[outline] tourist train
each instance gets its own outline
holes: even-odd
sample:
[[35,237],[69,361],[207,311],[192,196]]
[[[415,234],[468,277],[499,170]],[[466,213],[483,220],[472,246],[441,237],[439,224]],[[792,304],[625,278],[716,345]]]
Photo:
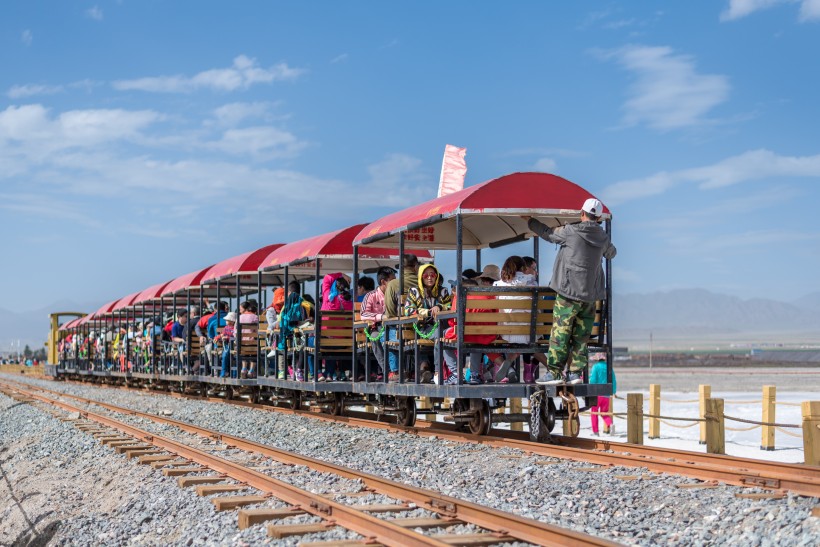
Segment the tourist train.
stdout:
[[[555,294],[541,278],[528,285],[480,284],[460,275],[448,286],[437,269],[437,285],[449,301],[430,314],[424,305],[407,304],[409,287],[425,281],[411,278],[415,260],[431,279],[435,251],[455,251],[455,270],[461,274],[467,266],[496,279],[481,262],[481,250],[533,239],[532,256],[538,264],[540,239],[528,229],[528,217],[553,227],[579,221],[582,204],[593,195],[578,185],[550,173],[513,173],[389,214],[383,218],[287,244],[268,245],[109,302],[98,310],[60,325],[53,320],[50,346],[57,358],[46,370],[53,377],[225,396],[298,408],[313,406],[338,416],[351,407],[370,406],[378,416],[394,416],[399,423],[412,427],[418,414],[437,414],[474,434],[488,434],[494,423],[528,422],[531,438],[547,443],[557,420],[567,420],[570,434],[578,435],[578,412],[594,405],[596,397],[612,395],[612,281],[610,260],[604,259],[605,299],[598,300],[589,350],[606,354],[608,383],[588,384],[588,368],[579,384],[540,385],[533,382],[538,357],[548,350]],[[364,316],[354,294],[361,276],[376,273],[383,282],[385,267],[396,268],[399,315],[378,321]],[[515,400],[529,399],[528,412],[492,412]],[[209,309],[216,309],[210,336],[201,325]],[[611,214],[605,206],[600,218],[607,233],[611,233]],[[165,327],[175,322],[184,328],[170,336]],[[343,303],[328,309],[330,299]]]

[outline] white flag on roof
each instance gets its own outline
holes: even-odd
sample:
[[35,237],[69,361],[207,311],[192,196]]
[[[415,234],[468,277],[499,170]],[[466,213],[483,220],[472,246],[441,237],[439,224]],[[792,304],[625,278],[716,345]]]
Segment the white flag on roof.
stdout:
[[465,159],[466,149],[447,144],[445,148],[438,192],[438,197],[462,190],[464,186],[464,182],[467,170]]

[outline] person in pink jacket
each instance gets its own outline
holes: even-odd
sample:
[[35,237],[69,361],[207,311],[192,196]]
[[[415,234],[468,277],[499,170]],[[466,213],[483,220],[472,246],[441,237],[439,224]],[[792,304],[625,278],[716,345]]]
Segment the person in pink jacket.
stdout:
[[[350,289],[350,277],[342,273],[332,273],[324,276],[322,283],[322,296],[321,311],[352,311],[354,306]],[[340,370],[337,376],[337,367],[340,363],[338,359],[324,359],[325,371],[324,376],[320,373],[317,378],[318,381],[327,380],[325,381],[346,380],[345,376]],[[350,373],[346,369],[344,373]],[[322,329],[326,329],[323,325]]]
[[324,276],[322,283],[322,304],[320,309],[323,311],[349,311],[353,309],[353,303],[350,290],[350,277],[342,273],[332,273]]

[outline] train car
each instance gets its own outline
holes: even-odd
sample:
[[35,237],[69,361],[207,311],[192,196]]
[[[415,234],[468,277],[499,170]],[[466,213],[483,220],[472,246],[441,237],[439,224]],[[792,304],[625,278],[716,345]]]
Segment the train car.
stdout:
[[[243,254],[106,304],[98,312],[64,325],[65,340],[57,372],[161,387],[252,398],[290,406],[314,405],[337,415],[352,406],[368,405],[411,426],[420,412],[439,415],[476,434],[488,434],[495,422],[529,422],[531,438],[546,442],[557,420],[569,420],[571,433],[578,433],[578,412],[612,392],[611,263],[605,259],[605,298],[598,303],[590,348],[608,354],[608,384],[589,384],[586,380],[572,385],[537,385],[523,375],[522,356],[541,354],[548,349],[555,292],[543,284],[520,286],[473,286],[456,275],[451,304],[433,318],[413,309],[377,324],[362,321],[353,302],[339,310],[322,310],[321,297],[328,274],[348,273],[353,288],[363,273],[371,273],[383,266],[398,267],[400,304],[404,304],[409,281],[399,263],[411,253],[426,263],[432,262],[434,253],[454,253],[456,272],[463,272],[466,253],[473,253],[475,270],[481,271],[481,249],[495,248],[532,239],[533,258],[539,258],[539,239],[528,229],[527,218],[536,218],[551,228],[579,221],[583,201],[594,196],[579,186],[556,175],[541,173],[513,173],[391,214],[377,220],[291,243],[272,245]],[[254,299],[261,322],[236,324],[235,334],[218,346],[212,338],[198,338],[189,324],[183,345],[162,340],[162,328],[182,308],[189,310],[195,301],[202,312],[209,301],[216,309],[218,327],[228,309],[238,313],[241,299]],[[316,311],[313,323],[275,328],[261,317],[268,306],[269,289],[283,287],[286,299],[292,292],[313,293]],[[468,374],[484,373],[477,364],[485,355],[499,356],[509,371],[492,383],[467,382]],[[529,399],[529,412],[499,414],[492,411],[514,400]],[[319,377],[323,362],[327,372],[337,364],[345,373],[326,378]],[[384,367],[380,370],[374,351],[376,341],[385,352]],[[611,213],[605,208],[600,219],[611,234]],[[398,366],[394,374],[387,370],[389,355]]]

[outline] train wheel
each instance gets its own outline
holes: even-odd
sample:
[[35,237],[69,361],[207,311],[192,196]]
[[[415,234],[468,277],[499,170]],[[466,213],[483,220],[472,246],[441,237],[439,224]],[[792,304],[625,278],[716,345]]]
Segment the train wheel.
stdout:
[[232,386],[226,386],[225,393],[225,399],[228,400],[232,400],[234,397],[234,390]]
[[291,395],[289,407],[292,410],[299,410],[301,407],[301,394],[297,391],[293,391]]
[[250,396],[250,402],[254,404],[259,404],[261,397],[261,389],[259,388],[252,388],[252,390]]
[[[465,399],[455,399],[452,405],[452,410],[453,414],[469,411],[469,400]],[[457,431],[464,432],[468,430],[468,424],[465,422],[456,422],[455,425]]]
[[344,413],[344,394],[338,392],[333,394],[334,395],[330,404],[329,413],[334,416],[342,416]]
[[400,399],[398,406],[399,407],[399,411],[397,415],[398,423],[411,428],[415,423],[417,414],[416,411],[415,397],[405,397]]
[[474,412],[473,419],[468,423],[470,432],[475,435],[488,435],[492,426],[491,415],[491,411],[486,400],[480,399],[477,407],[471,403],[471,408]]

